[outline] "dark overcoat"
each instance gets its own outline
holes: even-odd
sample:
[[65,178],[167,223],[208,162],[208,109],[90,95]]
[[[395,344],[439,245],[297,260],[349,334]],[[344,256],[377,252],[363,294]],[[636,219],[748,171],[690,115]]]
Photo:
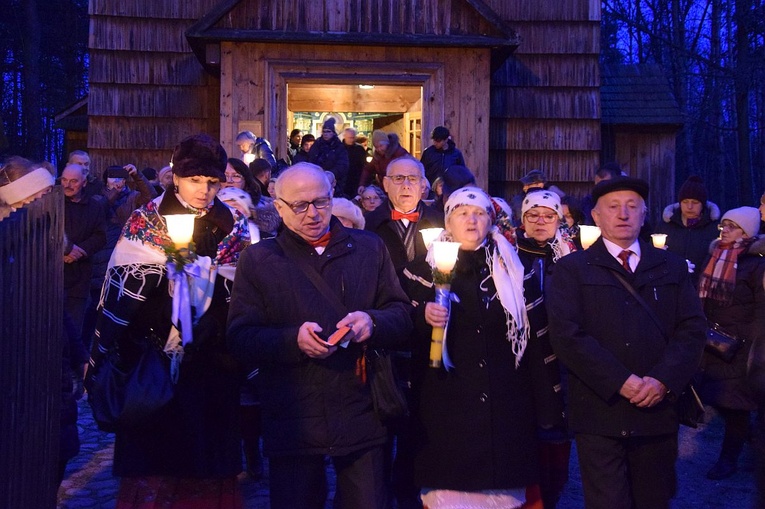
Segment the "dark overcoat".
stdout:
[[[536,400],[532,372],[543,367],[538,341],[530,339],[520,365],[516,367],[511,343],[506,337],[507,327],[505,314],[499,300],[494,297],[496,290],[486,262],[486,247],[473,251],[460,251],[451,288],[460,300],[452,304],[447,340],[449,354],[455,366],[453,370],[429,368],[426,360],[417,367],[422,371],[419,404],[419,449],[415,464],[416,481],[421,487],[467,491],[521,488],[538,482],[537,412],[537,405],[562,407],[562,401]],[[424,325],[423,312],[418,312],[417,326],[426,328],[427,333],[419,336],[429,338],[431,327]],[[546,394],[556,400],[551,388]],[[531,330],[531,338],[540,331]]]
[[[688,260],[695,265],[695,271],[691,275],[692,281],[697,284],[699,275],[703,270],[702,263],[706,257],[710,242],[718,236],[717,221],[711,217],[710,209],[705,205],[698,223],[690,227],[683,224],[681,211],[678,207],[669,219],[665,218],[656,225],[655,233],[667,234],[666,246],[668,251],[675,253]],[[719,219],[719,211],[716,214]]]
[[[616,437],[644,436],[674,433],[678,428],[678,418],[672,402],[674,395],[680,393],[698,367],[704,342],[706,324],[698,297],[689,277],[686,261],[674,254],[657,249],[641,241],[641,258],[634,274],[628,273],[607,250],[602,238],[585,251],[578,251],[562,258],[556,263],[546,285],[546,298],[552,346],[570,373],[569,426],[575,432]],[[671,396],[652,408],[640,409],[621,396],[618,391],[631,374],[652,377],[664,383],[671,392]],[[647,312],[616,279],[611,270],[617,270],[626,278],[659,318],[663,331],[658,328]]]
[[[705,351],[702,360],[702,382],[700,388],[700,395],[704,403],[729,409],[754,410],[757,404],[753,391],[746,379],[747,363],[750,350],[755,341],[765,341],[765,293],[763,276],[765,272],[765,236],[757,239],[749,249],[737,258],[736,281],[731,303],[725,304],[708,299],[704,299],[704,309],[709,320],[721,326],[723,330],[731,333],[744,340],[744,345],[736,354],[731,362],[726,362]],[[711,250],[720,240],[714,240],[710,248]],[[704,270],[706,263],[697,269]]]
[[[368,342],[371,347],[390,347],[406,342],[412,327],[409,302],[397,279],[387,251],[379,237],[368,232],[346,229],[334,217],[331,222],[331,240],[322,255],[293,232],[285,228],[275,239],[267,239],[247,248],[238,262],[228,321],[228,338],[232,351],[247,368],[259,368],[265,454],[270,456],[327,454],[340,456],[386,442],[386,431],[374,413],[369,388],[356,373],[363,344],[353,342],[346,348],[340,348],[326,359],[310,359],[299,348],[297,342],[298,328],[305,322],[317,322],[325,332],[332,332],[342,317],[313,284],[299,265],[312,265],[350,312],[359,310],[368,313],[376,325]],[[296,259],[285,256],[285,247],[290,253],[295,252]]]

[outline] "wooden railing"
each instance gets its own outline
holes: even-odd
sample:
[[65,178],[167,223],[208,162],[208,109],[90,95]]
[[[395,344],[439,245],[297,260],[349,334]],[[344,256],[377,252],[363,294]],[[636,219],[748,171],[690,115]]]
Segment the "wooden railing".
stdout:
[[0,508],[27,509],[56,508],[56,478],[59,444],[59,426],[61,397],[63,298],[63,196],[58,186],[52,192],[10,215],[0,223]]

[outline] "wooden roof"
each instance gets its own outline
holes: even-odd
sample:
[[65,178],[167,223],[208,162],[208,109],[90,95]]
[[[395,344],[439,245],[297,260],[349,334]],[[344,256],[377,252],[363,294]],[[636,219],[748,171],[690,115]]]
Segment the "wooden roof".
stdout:
[[643,64],[639,65],[609,66],[602,68],[601,101],[601,118],[603,124],[610,125],[657,126],[678,126],[684,123],[678,105],[672,93],[669,82],[658,65]]
[[382,0],[364,2],[341,0],[328,0],[312,2],[307,5],[293,0],[223,0],[186,32],[187,39],[200,61],[205,64],[205,44],[223,41],[389,46],[448,47],[484,47],[501,49],[506,53],[516,47],[520,40],[515,31],[482,0],[416,0],[405,2]]

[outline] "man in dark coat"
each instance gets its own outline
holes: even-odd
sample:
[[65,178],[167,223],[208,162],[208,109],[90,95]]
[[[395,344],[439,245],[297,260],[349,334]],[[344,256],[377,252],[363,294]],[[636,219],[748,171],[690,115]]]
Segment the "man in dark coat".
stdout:
[[[99,196],[87,196],[84,191],[86,185],[87,171],[82,165],[70,164],[64,168],[60,180],[65,195],[64,214],[64,227],[66,238],[66,245],[63,259],[64,265],[64,307],[71,319],[76,333],[81,335],[84,315],[88,299],[92,269],[92,257],[106,244],[107,214],[106,200]],[[89,348],[90,344],[85,344],[85,349]]]
[[345,192],[345,185],[349,169],[349,162],[348,153],[343,143],[336,134],[335,121],[334,117],[329,117],[324,122],[322,128],[322,135],[314,143],[309,152],[309,162],[321,167],[326,171],[330,171],[335,176],[336,184],[336,196],[343,196]]
[[[387,175],[382,182],[390,200],[367,215],[365,229],[377,233],[383,240],[389,252],[402,287],[414,305],[422,305],[433,299],[431,268],[426,261],[427,250],[420,232],[423,228],[444,228],[443,213],[425,205],[420,198],[425,185],[424,166],[410,155],[393,160],[387,167]],[[418,490],[413,483],[413,470],[414,446],[412,442],[410,424],[404,420],[397,423],[393,430],[398,438],[395,462],[393,466],[393,490],[400,507],[413,507],[419,505]],[[394,361],[398,374],[407,385],[411,387],[411,351],[394,351]],[[410,407],[414,402],[408,393]]]
[[[673,402],[697,369],[704,344],[706,323],[684,259],[674,254],[654,248],[638,238],[645,214],[648,183],[638,179],[623,177],[602,182],[595,187],[593,217],[602,231],[601,238],[587,250],[573,253],[557,261],[546,288],[551,342],[556,353],[570,371],[570,427],[576,439],[586,506],[590,509],[625,507],[640,509],[668,508],[676,488],[675,462],[677,457],[678,418]],[[618,273],[646,303],[645,308],[617,278]]]
[[[324,508],[326,493],[324,456],[331,456],[337,473],[337,488],[340,508],[384,508],[383,450],[387,432],[374,413],[369,386],[363,382],[363,347],[394,347],[408,337],[412,326],[408,301],[397,280],[391,260],[380,238],[368,232],[346,229],[331,214],[331,187],[322,168],[302,162],[285,170],[276,181],[276,206],[285,227],[276,238],[264,240],[244,251],[237,268],[229,315],[228,338],[233,354],[248,368],[259,368],[265,454],[270,457],[271,508]],[[342,326],[351,326],[356,337],[345,347],[331,346],[321,339]]]
[[426,177],[432,184],[435,179],[442,176],[446,169],[453,165],[465,166],[465,162],[464,157],[451,138],[449,130],[443,126],[438,126],[432,130],[431,137],[433,144],[424,150],[420,160],[425,168]]
[[345,195],[350,198],[356,196],[362,172],[366,162],[368,154],[365,148],[356,142],[357,131],[352,128],[346,128],[343,133],[343,143],[348,155],[349,163],[349,169],[344,191]]

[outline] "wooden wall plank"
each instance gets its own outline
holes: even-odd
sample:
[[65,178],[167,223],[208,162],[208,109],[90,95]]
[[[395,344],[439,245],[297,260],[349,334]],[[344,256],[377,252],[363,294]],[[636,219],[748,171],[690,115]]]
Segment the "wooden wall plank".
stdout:
[[169,118],[206,118],[218,109],[216,104],[212,109],[208,103],[208,97],[207,88],[203,86],[190,87],[167,86],[161,87],[146,87],[139,85],[116,85],[109,87],[92,87],[89,96],[89,114],[94,115],[136,117]]
[[548,119],[559,118],[600,119],[600,96],[598,88],[554,88],[530,87],[504,88],[494,86],[491,92],[491,110],[492,118],[537,118]]
[[598,60],[591,54],[534,54],[532,55],[515,55],[508,60],[503,67],[494,72],[492,76],[492,83],[496,86],[529,87],[588,87],[599,90],[600,84],[600,73]]
[[92,17],[90,38],[92,47],[105,50],[159,51],[176,52],[190,52],[191,48],[186,40],[185,33],[192,21],[180,22],[174,19],[113,17]]
[[493,119],[491,123],[489,145],[492,150],[572,150],[576,151],[587,150],[600,150],[600,120],[594,119],[585,121],[566,119]]
[[114,17],[159,18],[182,20],[197,20],[215,6],[221,0],[196,0],[192,2],[180,0],[146,1],[102,0],[91,0],[89,4],[89,15],[94,16],[100,15]]
[[600,27],[599,22],[585,21],[572,21],[541,23],[537,21],[512,21],[512,27],[522,39],[522,43],[515,52],[516,55],[527,54],[545,54],[549,55],[562,54],[569,54],[571,55],[600,53]]
[[207,78],[205,74],[200,72],[200,63],[192,53],[185,54],[162,52],[118,52],[93,49],[90,51],[91,61],[96,61],[99,65],[91,65],[89,72],[89,84],[124,84],[163,85],[190,85],[201,86],[207,84]]
[[[531,169],[540,169],[545,172],[549,180],[556,181],[590,181],[595,170],[599,163],[599,153],[592,151],[560,151],[542,150],[496,151],[492,150],[492,156],[491,160],[493,164],[492,180],[517,181]],[[504,164],[504,168],[498,175],[497,168]]]

